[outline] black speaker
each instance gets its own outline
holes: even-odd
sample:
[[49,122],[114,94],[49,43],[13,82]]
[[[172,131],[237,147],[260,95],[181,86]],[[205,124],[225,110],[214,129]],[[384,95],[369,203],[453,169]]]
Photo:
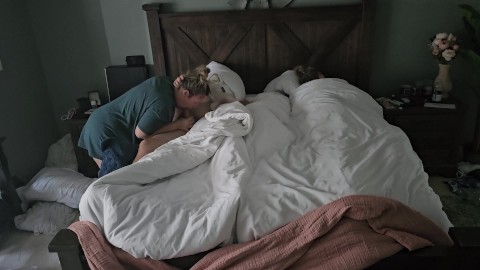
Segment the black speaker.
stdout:
[[113,66],[109,66],[105,68],[105,75],[107,84],[108,96],[109,102],[120,96],[127,91],[148,79],[148,71],[147,66],[132,66],[117,65]]

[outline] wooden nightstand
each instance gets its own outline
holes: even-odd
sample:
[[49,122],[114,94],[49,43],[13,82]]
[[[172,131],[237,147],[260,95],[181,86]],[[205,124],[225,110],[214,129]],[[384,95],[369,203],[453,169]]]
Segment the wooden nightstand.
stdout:
[[83,116],[74,116],[72,119],[68,120],[69,130],[71,134],[72,142],[74,146],[74,149],[77,160],[78,168],[79,172],[83,174],[88,177],[94,178],[98,177],[98,167],[91,157],[90,157],[85,149],[78,147],[78,140],[82,130],[88,118],[89,117]]
[[450,177],[455,176],[457,169],[457,164],[461,158],[461,143],[459,139],[463,123],[464,111],[461,103],[456,100],[453,99],[449,100],[444,100],[443,103],[455,103],[456,109],[433,108],[429,108],[421,106],[415,107],[409,107],[401,109],[396,109],[384,110],[384,118],[391,124],[400,127],[408,136],[414,149],[422,161],[426,172],[430,174],[436,174]]

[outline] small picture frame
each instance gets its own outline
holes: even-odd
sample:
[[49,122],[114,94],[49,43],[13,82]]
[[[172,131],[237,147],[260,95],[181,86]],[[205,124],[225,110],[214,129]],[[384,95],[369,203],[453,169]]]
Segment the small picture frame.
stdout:
[[101,102],[99,92],[97,91],[90,91],[92,92],[88,92],[88,96],[90,101],[91,107],[94,108],[101,106]]

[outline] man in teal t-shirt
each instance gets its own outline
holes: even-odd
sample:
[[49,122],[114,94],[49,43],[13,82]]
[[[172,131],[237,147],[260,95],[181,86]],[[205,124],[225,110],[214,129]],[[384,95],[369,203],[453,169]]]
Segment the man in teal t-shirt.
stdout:
[[[171,80],[165,77],[153,77],[131,89],[118,98],[97,109],[92,113],[83,129],[79,139],[78,146],[87,150],[89,154],[95,161],[100,168],[99,177],[119,168],[128,165],[137,160],[147,153],[152,151],[152,144],[156,147],[172,139],[183,135],[194,123],[193,117],[177,117],[176,113],[186,109],[193,109],[208,100],[209,89],[206,79],[208,71],[202,70],[203,66],[185,74],[180,86],[174,87]],[[150,145],[148,150],[141,149],[144,143]]]

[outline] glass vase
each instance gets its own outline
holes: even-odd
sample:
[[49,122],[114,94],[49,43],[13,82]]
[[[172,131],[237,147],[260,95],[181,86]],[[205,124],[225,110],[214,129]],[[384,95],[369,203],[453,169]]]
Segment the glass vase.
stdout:
[[450,66],[447,64],[439,64],[439,71],[437,76],[435,79],[434,84],[436,87],[439,86],[443,98],[449,98],[451,90],[452,90],[452,82],[450,77],[449,70]]

